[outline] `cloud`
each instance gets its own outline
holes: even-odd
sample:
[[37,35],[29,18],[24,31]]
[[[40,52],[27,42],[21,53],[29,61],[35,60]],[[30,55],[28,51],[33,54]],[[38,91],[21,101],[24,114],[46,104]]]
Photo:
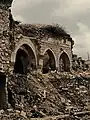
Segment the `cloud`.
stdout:
[[27,22],[26,18],[24,18],[22,14],[24,14],[27,9],[27,13],[29,16],[29,12],[28,7],[29,9],[34,7],[41,3],[43,1],[41,0],[21,0],[23,1],[18,0],[14,0],[12,6],[12,12],[15,19],[17,19],[22,22]]
[[19,10],[21,10],[27,7],[32,7],[41,3],[43,1],[41,0],[21,0],[23,1],[18,0],[14,0],[12,6],[14,8],[13,11],[16,7],[16,11]]
[[70,17],[76,16],[80,14],[83,14],[90,9],[90,0],[67,0],[65,4],[65,7],[61,9],[59,8],[61,7],[57,8],[54,12],[53,10],[54,14],[54,15],[58,16],[72,18]]
[[[26,23],[25,19],[21,16],[17,15],[16,18],[16,20],[22,22],[22,23]],[[15,18],[14,17],[14,19],[15,19]]]
[[87,54],[90,50],[90,28],[87,28],[89,27],[82,23],[77,23],[78,29],[79,34],[75,36],[73,36],[73,37],[75,41],[74,53],[78,54],[78,55],[83,57],[83,58],[87,59]]
[[15,19],[17,19],[17,16],[21,16],[22,19],[23,17],[25,21],[29,23],[47,23],[47,25],[49,21],[49,23],[52,22],[53,22],[51,18],[51,14],[53,10],[53,9],[57,8],[58,3],[57,1],[59,0],[54,1],[56,0],[22,0],[22,2],[21,2],[18,0],[14,0],[12,7],[12,12],[14,16]]
[[83,56],[83,58],[86,58],[86,53],[90,51],[89,47],[90,43],[89,41],[90,37],[90,0],[14,0],[12,8],[12,12],[15,19],[20,21],[24,23],[36,23],[47,24],[58,23],[65,28],[66,31],[75,39],[75,43],[74,52],[81,56]]

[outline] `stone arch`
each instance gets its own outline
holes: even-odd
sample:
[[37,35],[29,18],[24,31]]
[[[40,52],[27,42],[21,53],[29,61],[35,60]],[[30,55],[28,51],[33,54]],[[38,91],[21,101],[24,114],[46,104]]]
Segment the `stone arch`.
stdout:
[[[37,58],[35,48],[32,42],[31,41],[31,40],[25,38],[23,39],[22,39],[18,42],[17,43],[15,46],[15,48],[13,52],[12,53],[11,58],[11,62],[13,65],[12,71],[13,69],[14,71],[14,72],[18,73],[18,71],[15,71],[15,66],[17,69],[16,65],[17,67],[16,63],[17,65],[19,61],[20,63],[21,64],[20,60],[21,62],[21,59],[25,60],[23,62],[27,63],[28,65],[28,71],[30,69],[30,65],[34,67],[32,68],[35,69],[37,68]],[[24,71],[19,73],[24,73],[22,72],[26,73]],[[18,61],[17,63],[15,62]],[[22,69],[22,64],[21,67]],[[26,62],[25,61],[26,59]]]
[[71,64],[69,56],[67,52],[63,51],[64,52],[60,52],[62,53],[60,54],[58,62],[59,66],[59,71],[62,72],[69,72],[70,70],[70,64]]
[[51,70],[53,71],[56,70],[56,58],[53,51],[50,49],[46,49],[43,54],[44,58],[43,56],[43,70],[42,68],[43,73],[48,73],[50,69]]

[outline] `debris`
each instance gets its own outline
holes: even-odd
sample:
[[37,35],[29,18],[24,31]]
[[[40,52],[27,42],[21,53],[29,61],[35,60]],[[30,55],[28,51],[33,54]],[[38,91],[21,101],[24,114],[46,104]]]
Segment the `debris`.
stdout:
[[25,118],[27,118],[26,113],[27,112],[21,111],[21,114],[19,114]]

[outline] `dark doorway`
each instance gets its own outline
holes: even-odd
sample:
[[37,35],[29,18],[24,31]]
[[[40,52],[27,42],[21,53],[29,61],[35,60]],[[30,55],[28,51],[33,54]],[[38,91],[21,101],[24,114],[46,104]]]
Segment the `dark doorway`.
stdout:
[[48,50],[47,50],[44,55],[43,64],[43,69],[42,70],[44,74],[48,73],[51,69],[53,72],[56,68],[54,55],[53,55],[52,51]]
[[70,70],[70,62],[68,56],[64,51],[60,57],[59,62],[59,68],[60,72],[69,72]]
[[36,69],[36,62],[34,54],[32,50],[28,45],[24,44],[25,45],[21,46],[19,50],[17,51],[16,60],[14,67],[14,73],[23,74],[27,74],[27,72],[31,72],[29,71]]
[[17,53],[16,62],[15,61],[14,71],[15,73],[24,74],[27,72],[27,60],[28,56],[23,50],[19,49]]
[[0,74],[0,109],[2,109],[6,107],[6,93],[5,88],[6,80],[6,76],[1,73]]

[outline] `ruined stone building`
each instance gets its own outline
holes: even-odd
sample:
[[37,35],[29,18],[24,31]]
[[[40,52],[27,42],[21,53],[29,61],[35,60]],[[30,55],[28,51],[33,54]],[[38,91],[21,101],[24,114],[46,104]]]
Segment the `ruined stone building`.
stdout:
[[38,25],[30,24],[21,24],[17,21],[14,21],[11,12],[12,11],[8,8],[11,6],[12,2],[12,0],[0,0],[0,90],[1,88],[0,93],[1,98],[0,101],[0,106],[4,104],[6,102],[7,96],[9,94],[6,93],[7,89],[7,87],[5,87],[9,81],[8,76],[11,74],[23,74],[27,75],[27,73],[29,73],[33,71],[41,72],[44,73],[44,74],[49,72],[50,71],[54,71],[65,72],[63,71],[69,72],[72,68],[72,51],[73,45],[74,43],[72,39],[62,28],[57,25],[46,25],[36,24]]
[[89,70],[90,67],[89,66],[88,62],[83,59],[82,57],[78,57],[77,55],[73,54],[72,57],[72,69],[76,71],[84,71]]

